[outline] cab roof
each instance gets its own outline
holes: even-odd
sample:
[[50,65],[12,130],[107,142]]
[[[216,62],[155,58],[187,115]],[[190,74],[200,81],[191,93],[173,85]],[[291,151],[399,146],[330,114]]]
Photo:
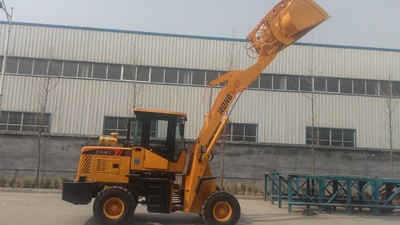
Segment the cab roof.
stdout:
[[180,112],[169,111],[161,110],[147,109],[139,108],[135,108],[134,111],[136,113],[148,113],[161,114],[173,116],[179,116],[186,120],[187,118],[187,117],[186,113]]

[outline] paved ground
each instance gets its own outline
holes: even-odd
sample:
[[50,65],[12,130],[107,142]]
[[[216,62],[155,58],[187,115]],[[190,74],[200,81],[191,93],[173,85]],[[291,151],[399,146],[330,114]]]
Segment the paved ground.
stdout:
[[[92,214],[92,204],[76,206],[72,204],[62,201],[60,193],[30,193],[0,192],[0,225],[95,225],[97,224]],[[267,224],[276,225],[318,225],[322,224],[327,225],[354,225],[399,224],[400,214],[396,212],[390,215],[382,216],[372,216],[367,213],[359,213],[357,212],[352,215],[348,215],[344,212],[337,212],[330,214],[321,214],[314,216],[306,216],[302,214],[303,208],[295,208],[293,213],[288,213],[286,207],[281,208],[259,199],[248,199],[239,197],[242,213],[239,225],[263,225]],[[134,220],[128,225],[160,225],[164,224],[169,225],[197,225],[204,224],[202,220],[198,215],[181,213],[165,214],[149,214],[143,206],[138,206],[134,216]]]

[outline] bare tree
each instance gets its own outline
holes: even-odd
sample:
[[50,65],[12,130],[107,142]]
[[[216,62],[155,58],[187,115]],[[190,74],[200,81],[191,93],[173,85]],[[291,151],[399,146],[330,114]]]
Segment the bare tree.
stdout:
[[[223,131],[220,136],[219,143],[221,146],[221,155],[220,176],[220,185],[221,189],[223,187],[224,179],[225,156],[225,151],[230,139],[231,135],[230,123],[228,122],[225,126]],[[228,46],[228,56],[226,65],[226,71],[230,71],[234,70],[237,66],[237,43],[233,41],[229,41],[231,42],[227,42]],[[236,37],[235,36],[235,31],[233,30],[232,34],[232,38]],[[228,115],[230,114],[231,110],[230,108],[228,111]]]
[[393,88],[393,83],[391,79],[391,76],[389,76],[389,81],[387,82],[380,82],[380,88],[381,94],[386,96],[385,101],[385,111],[386,117],[385,128],[387,132],[388,153],[384,150],[383,151],[387,156],[389,159],[389,175],[392,179],[394,174],[393,175],[394,168],[393,164],[394,156],[394,131],[396,127],[395,116],[395,112],[397,109],[399,103],[397,99],[393,97],[397,95]]
[[[55,125],[55,118],[54,114],[58,111],[61,104],[60,100],[55,94],[55,90],[59,83],[59,76],[62,74],[56,74],[57,72],[53,67],[53,60],[47,60],[47,65],[45,73],[41,79],[40,77],[40,82],[37,88],[37,92],[36,101],[34,106],[36,113],[33,117],[35,120],[35,126],[33,132],[37,150],[36,182],[36,188],[39,188],[39,182],[41,158],[41,154],[44,148],[44,144],[48,139],[51,128]],[[50,116],[50,107],[52,110],[53,116]],[[50,57],[52,54],[50,51]]]
[[221,155],[220,174],[220,186],[222,189],[224,182],[224,176],[225,158],[225,151],[228,144],[228,142],[230,139],[230,134],[231,132],[230,125],[229,121],[225,126],[223,131],[220,136],[219,143],[221,146]]
[[128,111],[129,109],[128,115],[134,116],[133,115],[133,109],[137,107],[138,103],[139,94],[142,92],[143,88],[143,84],[142,82],[138,82],[138,59],[135,42],[134,44],[134,41],[131,46],[130,57],[129,55],[130,60],[130,64],[126,66],[124,66],[124,75],[126,79],[131,80],[128,91],[127,95],[126,100],[128,107]]
[[315,149],[318,144],[318,134],[317,130],[315,126],[317,121],[317,114],[316,105],[318,97],[317,93],[315,93],[315,86],[314,82],[316,82],[318,78],[316,76],[317,64],[316,66],[315,53],[312,45],[308,50],[307,61],[307,65],[302,65],[303,69],[307,72],[307,75],[300,77],[299,85],[299,89],[305,98],[308,100],[309,104],[308,104],[310,111],[308,122],[306,122],[310,124],[310,129],[306,131],[310,137],[311,159],[312,173],[315,173],[316,169],[316,162]]

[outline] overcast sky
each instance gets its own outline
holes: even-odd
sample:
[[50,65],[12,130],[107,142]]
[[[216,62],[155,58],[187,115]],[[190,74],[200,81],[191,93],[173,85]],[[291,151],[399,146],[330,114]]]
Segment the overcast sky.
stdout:
[[[8,10],[14,6],[14,21],[46,24],[118,29],[135,31],[206,36],[212,37],[239,38],[244,38],[267,12],[279,1],[276,0],[131,0],[21,0],[5,0]],[[341,45],[400,49],[400,0],[314,0],[330,14],[331,18],[303,38],[299,42]],[[6,20],[4,13],[0,13],[0,20]]]

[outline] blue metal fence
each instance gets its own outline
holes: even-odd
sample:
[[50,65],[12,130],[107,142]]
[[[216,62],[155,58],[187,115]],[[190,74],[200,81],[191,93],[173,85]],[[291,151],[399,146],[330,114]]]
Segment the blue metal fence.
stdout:
[[288,211],[291,212],[294,205],[301,205],[309,207],[313,206],[318,207],[319,213],[327,209],[336,210],[336,207],[343,207],[350,215],[354,208],[365,209],[369,209],[375,216],[384,211],[391,211],[395,209],[400,209],[399,201],[400,199],[400,179],[395,179],[373,178],[350,176],[327,175],[315,174],[281,174],[273,170],[271,170],[265,173],[265,202],[270,195],[272,205],[277,201],[280,208],[285,200],[288,205]]

